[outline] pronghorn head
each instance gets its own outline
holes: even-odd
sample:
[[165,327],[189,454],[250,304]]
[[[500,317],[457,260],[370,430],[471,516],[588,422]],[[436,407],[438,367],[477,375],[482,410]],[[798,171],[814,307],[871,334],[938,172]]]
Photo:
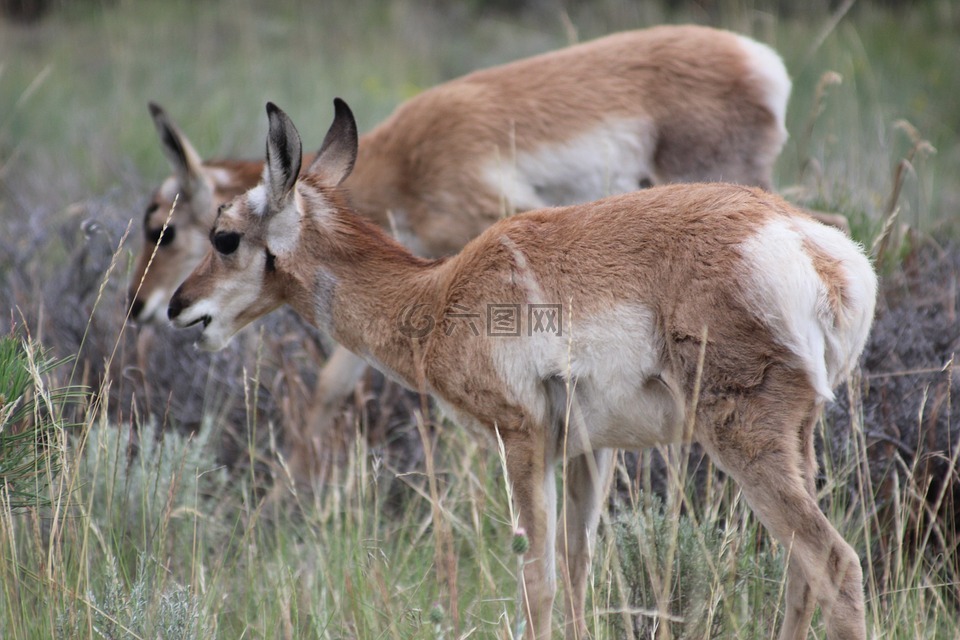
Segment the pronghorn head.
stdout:
[[153,194],[146,208],[143,225],[144,238],[129,285],[129,298],[131,302],[131,320],[149,323],[161,318],[173,292],[200,262],[208,247],[207,234],[218,206],[253,184],[252,170],[259,173],[259,163],[230,162],[213,165],[205,164],[191,143],[160,106],[150,102],[149,109],[161,142],[161,147],[172,168],[173,172]]
[[312,256],[302,248],[302,235],[307,217],[323,219],[333,205],[328,199],[333,190],[350,174],[357,154],[357,129],[353,115],[344,101],[336,99],[334,120],[319,152],[301,180],[302,146],[300,137],[290,118],[271,102],[267,104],[269,130],[266,147],[266,157],[261,184],[219,208],[209,238],[212,247],[195,270],[177,290],[169,304],[168,316],[179,328],[203,323],[199,347],[213,351],[222,349],[236,332],[252,321],[272,311],[287,301],[288,283]]

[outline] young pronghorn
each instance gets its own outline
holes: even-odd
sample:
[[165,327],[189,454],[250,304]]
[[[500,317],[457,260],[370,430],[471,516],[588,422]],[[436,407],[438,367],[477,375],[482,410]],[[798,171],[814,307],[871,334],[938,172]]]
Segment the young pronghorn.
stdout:
[[[362,137],[355,170],[345,183],[355,209],[396,235],[413,252],[428,258],[451,254],[507,212],[578,203],[659,183],[725,180],[769,189],[773,164],[787,136],[784,121],[791,84],[780,57],[767,46],[729,32],[694,26],[666,26],[627,32],[471,74],[428,90],[402,105],[384,123]],[[199,262],[218,206],[257,183],[261,163],[202,163],[193,147],[159,107],[150,109],[174,173],[153,196],[144,225],[146,240],[130,284],[133,319],[147,323],[165,308],[173,291]],[[340,403],[354,388],[363,371],[363,362],[340,348],[322,372],[316,396],[316,413],[309,427],[323,434]],[[161,246],[153,253],[176,194],[181,194]]]
[[[220,209],[210,235],[213,248],[173,296],[167,314],[180,327],[202,324],[201,347],[221,349],[242,326],[286,303],[367,362],[414,389],[426,391],[461,425],[502,438],[519,521],[530,536],[521,581],[530,638],[549,638],[555,589],[555,549],[560,548],[566,580],[566,636],[584,638],[584,602],[591,544],[598,520],[613,448],[636,448],[691,439],[700,443],[722,469],[739,482],[756,515],[789,552],[783,638],[803,638],[818,602],[831,640],[866,637],[859,558],[820,511],[815,496],[814,427],[823,404],[856,363],[867,338],[875,304],[876,276],[859,247],[836,229],[824,226],[763,190],[727,184],[669,185],[575,206],[526,212],[498,221],[451,258],[436,260],[419,258],[349,207],[343,184],[356,159],[356,124],[346,104],[337,100],[335,119],[314,163],[301,175],[301,140],[289,118],[268,103],[269,132],[263,183]],[[562,526],[557,528],[555,462],[566,455],[567,465]]]

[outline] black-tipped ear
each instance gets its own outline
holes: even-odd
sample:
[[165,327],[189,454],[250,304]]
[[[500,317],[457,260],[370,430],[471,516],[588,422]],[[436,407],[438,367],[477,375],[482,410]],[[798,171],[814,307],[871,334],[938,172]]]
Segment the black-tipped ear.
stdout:
[[358,148],[358,137],[356,121],[348,105],[340,98],[334,98],[335,115],[334,120],[315,159],[309,169],[310,173],[320,176],[322,184],[329,186],[339,185],[352,171],[356,160]]
[[300,173],[302,158],[302,145],[300,136],[292,121],[281,109],[269,101],[266,106],[269,123],[269,129],[266,147],[265,183],[270,200],[275,210],[281,208],[291,193]]
[[150,101],[149,106],[150,113],[159,136],[163,152],[170,163],[183,191],[185,196],[191,196],[199,189],[205,186],[202,176],[202,159],[185,136],[158,104]]

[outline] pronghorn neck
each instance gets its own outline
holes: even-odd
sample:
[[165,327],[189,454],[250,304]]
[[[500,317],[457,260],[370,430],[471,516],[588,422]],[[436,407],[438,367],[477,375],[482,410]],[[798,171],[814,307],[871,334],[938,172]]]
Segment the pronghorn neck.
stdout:
[[435,284],[442,261],[427,260],[415,256],[376,225],[348,208],[342,195],[324,191],[324,201],[335,204],[319,215],[305,215],[300,244],[292,262],[293,287],[288,290],[287,300],[300,315],[326,331],[339,343],[383,369],[391,371],[413,388],[419,386],[415,365],[417,347],[401,329],[405,311],[417,304],[433,310],[438,304]]

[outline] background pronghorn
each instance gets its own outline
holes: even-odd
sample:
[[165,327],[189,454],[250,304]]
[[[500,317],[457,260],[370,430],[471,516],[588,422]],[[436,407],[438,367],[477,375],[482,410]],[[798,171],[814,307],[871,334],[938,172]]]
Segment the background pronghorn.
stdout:
[[[399,107],[389,119],[361,138],[356,168],[344,185],[356,210],[388,229],[415,253],[430,258],[453,253],[507,212],[577,203],[660,183],[722,180],[769,188],[773,164],[787,136],[784,121],[791,83],[780,57],[769,47],[730,32],[695,26],[663,26],[623,33],[475,73],[428,90]],[[174,173],[154,194],[143,225],[146,238],[130,286],[133,319],[147,322],[161,314],[171,293],[201,259],[216,207],[257,182],[260,163],[219,162],[203,164],[194,148],[158,106],[150,109]],[[365,365],[346,350],[336,350],[320,376],[310,427],[324,442],[335,411],[359,380]],[[177,193],[179,197],[170,225],[154,255],[154,249]],[[290,464],[296,473],[303,473],[299,448]]]
[[[201,346],[221,349],[242,326],[286,303],[359,356],[412,388],[430,392],[459,423],[502,439],[520,523],[530,536],[521,581],[530,638],[550,638],[557,547],[565,570],[567,638],[584,637],[584,601],[590,551],[614,448],[635,448],[685,440],[697,440],[721,468],[738,481],[757,516],[788,551],[789,564],[782,638],[803,638],[819,603],[830,639],[862,639],[866,637],[859,558],[820,511],[815,495],[814,427],[824,403],[857,363],[872,322],[877,282],[870,263],[853,241],[761,190],[726,184],[666,186],[571,207],[527,212],[497,222],[449,260],[416,258],[379,228],[352,211],[341,186],[357,158],[356,125],[346,104],[336,101],[336,117],[315,161],[301,177],[301,140],[289,118],[271,103],[264,182],[220,209],[210,236],[213,247],[172,298],[168,313],[179,327],[202,324]],[[455,316],[476,312],[481,323],[490,306],[519,309],[515,334],[498,336],[454,326]],[[536,331],[526,309],[557,304],[566,323],[552,331]],[[566,459],[562,520],[558,528],[554,463]],[[405,331],[411,308],[434,323],[433,331]]]

